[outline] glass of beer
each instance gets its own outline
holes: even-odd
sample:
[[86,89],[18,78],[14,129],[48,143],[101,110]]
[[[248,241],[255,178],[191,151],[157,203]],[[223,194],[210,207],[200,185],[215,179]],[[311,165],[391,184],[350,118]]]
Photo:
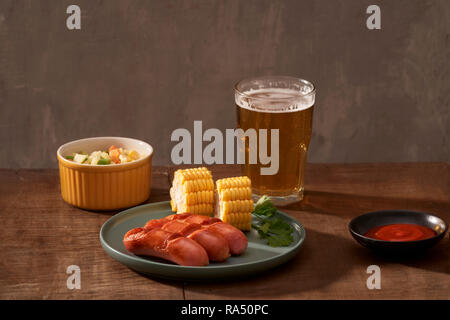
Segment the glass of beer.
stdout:
[[[293,77],[277,76],[267,76],[241,80],[235,86],[235,98],[238,127],[244,133],[241,137],[241,141],[245,154],[245,161],[242,161],[242,174],[251,178],[253,197],[257,199],[264,194],[270,196],[275,204],[283,205],[303,200],[304,184],[304,173],[308,148],[310,143],[312,128],[312,121],[315,98],[315,87],[311,82]],[[258,157],[249,153],[258,148]],[[268,155],[272,163],[268,164]],[[256,133],[257,139],[252,139]],[[250,131],[254,131],[253,137]],[[268,170],[269,165],[273,168]],[[278,165],[274,162],[278,160]]]

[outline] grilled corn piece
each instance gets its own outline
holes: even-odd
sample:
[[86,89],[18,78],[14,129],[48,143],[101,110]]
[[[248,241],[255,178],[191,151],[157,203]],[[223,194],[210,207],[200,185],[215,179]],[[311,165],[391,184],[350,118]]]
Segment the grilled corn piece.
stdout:
[[188,212],[194,214],[206,215],[208,216],[212,215],[214,208],[214,184],[211,172],[206,168],[202,167],[200,168],[184,169],[177,170],[174,175],[172,186],[170,190],[172,211],[179,213],[183,213]]
[[251,229],[251,214],[253,210],[253,203],[251,195],[251,181],[248,177],[245,176],[241,177],[237,177],[221,179],[217,180],[216,184],[215,201],[216,199],[215,216],[219,218],[223,221],[232,225],[242,230],[247,231]]

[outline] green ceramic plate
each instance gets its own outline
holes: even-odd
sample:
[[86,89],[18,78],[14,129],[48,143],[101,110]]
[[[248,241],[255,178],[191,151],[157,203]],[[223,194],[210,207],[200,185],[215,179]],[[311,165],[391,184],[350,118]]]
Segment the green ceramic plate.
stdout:
[[113,258],[138,272],[162,278],[189,281],[234,278],[267,270],[283,263],[294,257],[299,250],[305,238],[305,231],[302,225],[294,219],[286,214],[279,211],[277,213],[293,226],[294,231],[293,235],[294,240],[289,247],[269,247],[258,235],[255,230],[246,233],[249,242],[247,250],[241,255],[228,258],[225,262],[211,263],[207,266],[200,267],[180,266],[164,260],[156,258],[136,256],[125,249],[122,241],[124,234],[132,228],[141,227],[149,220],[162,218],[168,215],[172,214],[169,202],[160,202],[140,206],[129,209],[115,215],[105,222],[100,231],[100,241],[105,251]]

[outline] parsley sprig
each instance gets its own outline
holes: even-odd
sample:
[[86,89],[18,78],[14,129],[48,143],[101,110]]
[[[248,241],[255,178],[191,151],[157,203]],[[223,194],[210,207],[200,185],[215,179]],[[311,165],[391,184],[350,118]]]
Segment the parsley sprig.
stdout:
[[261,238],[265,239],[270,246],[274,247],[290,245],[293,240],[292,234],[293,230],[292,226],[280,217],[275,215],[277,211],[276,207],[273,204],[268,196],[264,195],[256,203],[252,214],[258,220],[251,225],[258,233]]

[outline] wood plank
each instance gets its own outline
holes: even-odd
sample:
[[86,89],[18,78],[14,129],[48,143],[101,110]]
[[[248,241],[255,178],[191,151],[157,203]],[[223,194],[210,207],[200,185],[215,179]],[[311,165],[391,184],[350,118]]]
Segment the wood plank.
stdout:
[[[0,219],[2,220],[2,228],[0,246],[1,257],[0,270],[0,299],[183,299],[182,283],[156,280],[139,275],[108,256],[101,247],[98,237],[101,226],[114,212],[96,212],[81,210],[70,206],[63,201],[59,192],[59,178],[56,170],[20,170],[14,174],[1,170],[0,177],[8,179],[8,194],[2,194]],[[149,201],[167,200],[168,194],[167,168],[155,168],[153,173],[152,192]],[[66,267],[73,264],[78,265],[81,270],[81,290],[68,290],[66,286]]]
[[[394,261],[379,257],[357,244],[349,234],[347,226],[351,218],[368,211],[387,209],[406,209],[432,211],[450,222],[449,181],[449,164],[372,164],[342,165],[312,164],[307,167],[305,200],[301,203],[280,208],[296,218],[305,226],[307,235],[305,243],[298,256],[286,264],[268,272],[250,278],[224,282],[203,284],[199,283],[185,283],[185,299],[405,299],[448,299],[448,285],[450,281],[450,247],[448,235],[442,241],[423,256],[406,260]],[[382,276],[382,290],[368,290],[366,286],[367,275],[366,268],[373,264],[380,265]]]

